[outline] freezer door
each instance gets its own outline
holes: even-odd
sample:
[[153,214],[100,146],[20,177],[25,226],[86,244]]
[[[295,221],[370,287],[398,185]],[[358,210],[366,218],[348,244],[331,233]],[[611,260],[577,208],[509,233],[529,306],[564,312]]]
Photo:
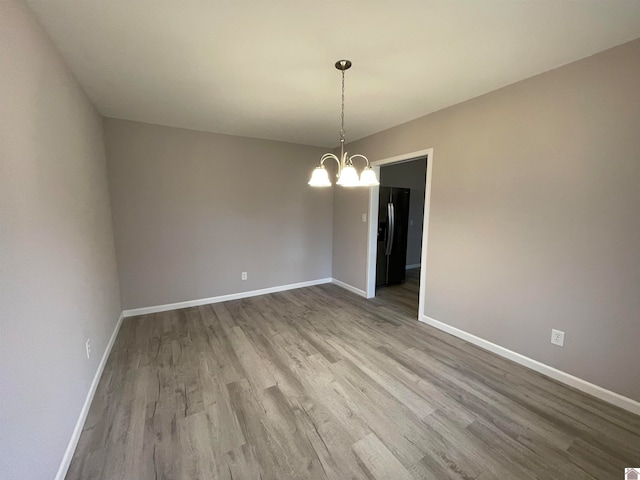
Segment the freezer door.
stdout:
[[408,231],[410,190],[407,188],[393,188],[391,194],[391,200],[393,207],[393,224],[391,245],[387,259],[388,267],[387,284],[392,285],[404,282],[406,274],[406,260]]
[[391,198],[391,188],[387,187],[380,187],[379,201],[378,222],[377,245],[376,278],[376,286],[387,285],[387,267],[388,261],[387,253],[389,245],[389,201]]

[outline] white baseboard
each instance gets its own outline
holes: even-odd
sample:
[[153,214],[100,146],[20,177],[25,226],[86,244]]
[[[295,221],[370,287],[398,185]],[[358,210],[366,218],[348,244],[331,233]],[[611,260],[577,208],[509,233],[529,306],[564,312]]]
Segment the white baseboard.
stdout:
[[99,364],[77,421],[75,427],[54,480],[64,480],[70,466],[71,461],[79,440],[92,402],[98,385],[107,361],[110,354],[124,317],[122,313],[119,318]]
[[341,287],[354,293],[367,299],[367,295],[365,291],[357,288],[351,285],[341,281],[334,278],[332,280],[331,278],[331,283]]
[[405,269],[407,270],[420,268],[421,266],[421,264],[419,263],[415,264],[406,265]]
[[124,310],[123,314],[125,318],[139,315],[162,312],[191,307],[228,301],[273,293],[322,284],[331,283],[332,278],[324,278],[315,280],[255,290],[193,300],[168,304]]
[[562,371],[515,352],[459,329],[426,316],[422,315],[419,320],[438,329],[462,339],[491,352],[513,361],[519,364],[574,388],[640,416],[640,402],[633,400]]

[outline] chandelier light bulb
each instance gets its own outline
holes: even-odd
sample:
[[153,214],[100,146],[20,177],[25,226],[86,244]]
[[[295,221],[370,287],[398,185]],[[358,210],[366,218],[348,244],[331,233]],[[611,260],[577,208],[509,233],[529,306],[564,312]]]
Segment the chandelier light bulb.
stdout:
[[363,171],[360,178],[360,186],[371,186],[380,185],[380,184],[375,173],[371,167],[366,167]]
[[337,184],[344,187],[351,187],[360,186],[360,183],[356,169],[351,165],[346,165],[342,170],[338,179]]
[[330,187],[331,183],[329,179],[328,173],[324,165],[319,165],[313,170],[311,178],[308,183],[310,186],[319,187]]

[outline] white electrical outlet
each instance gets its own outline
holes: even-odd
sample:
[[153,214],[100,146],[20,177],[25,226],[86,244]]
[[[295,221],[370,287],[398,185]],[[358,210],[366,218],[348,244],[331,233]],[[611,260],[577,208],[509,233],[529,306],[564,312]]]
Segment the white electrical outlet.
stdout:
[[92,358],[91,357],[91,338],[87,339],[85,344],[86,350],[86,354],[88,359]]
[[362,222],[365,223],[367,222],[367,215],[366,213],[362,213]]
[[553,329],[552,330],[551,339],[551,343],[558,346],[563,347],[564,345],[565,336],[565,332]]
[[247,280],[247,272],[242,272],[241,277],[242,280]]

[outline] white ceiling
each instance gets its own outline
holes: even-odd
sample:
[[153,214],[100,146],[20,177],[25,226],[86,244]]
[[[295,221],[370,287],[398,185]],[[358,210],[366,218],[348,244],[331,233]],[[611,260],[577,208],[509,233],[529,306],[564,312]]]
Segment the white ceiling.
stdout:
[[49,33],[97,108],[106,116],[207,131],[324,146],[337,146],[340,114],[340,73],[332,66],[340,58],[352,59],[354,66],[346,74],[346,140],[354,140],[639,37],[640,37],[640,1],[636,0],[403,0],[328,0],[27,0]]

